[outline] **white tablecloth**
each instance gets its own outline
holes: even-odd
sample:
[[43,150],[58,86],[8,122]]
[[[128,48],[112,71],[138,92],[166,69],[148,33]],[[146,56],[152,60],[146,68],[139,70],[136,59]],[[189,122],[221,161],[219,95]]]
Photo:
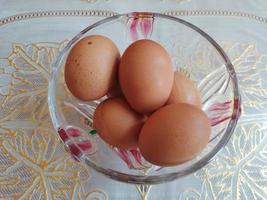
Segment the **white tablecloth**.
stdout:
[[[267,67],[267,2],[263,0],[227,0],[223,1],[205,0],[146,0],[142,1],[124,0],[83,0],[33,1],[0,0],[0,199],[135,199],[149,199],[153,200],[162,199],[267,199],[267,110],[266,106],[267,98],[267,85],[266,81]],[[104,17],[98,16],[92,16],[90,12],[82,14],[82,10],[90,10],[101,11],[102,15],[108,15],[108,11],[119,13],[133,11],[153,11],[174,14],[192,22],[203,29],[219,42],[231,58],[237,72],[242,93],[243,105],[243,114],[239,122],[234,135],[228,145],[218,154],[214,160],[202,169],[191,175],[173,182],[145,188],[139,186],[122,183],[111,180],[76,162],[67,154],[58,141],[50,121],[47,106],[47,85],[51,64],[66,40],[70,39],[77,31]],[[68,10],[78,10],[82,16],[72,16]],[[61,16],[53,15],[50,11],[60,10]],[[32,12],[44,11],[35,18]]]

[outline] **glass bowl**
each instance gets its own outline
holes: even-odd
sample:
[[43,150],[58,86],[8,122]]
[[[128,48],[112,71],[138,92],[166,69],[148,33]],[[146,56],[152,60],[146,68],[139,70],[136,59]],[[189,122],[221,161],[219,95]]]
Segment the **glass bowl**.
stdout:
[[[206,33],[192,24],[176,17],[155,13],[136,12],[113,16],[99,21],[83,30],[79,33],[67,44],[58,57],[53,67],[49,84],[48,95],[49,108],[53,124],[62,142],[73,157],[78,161],[82,162],[99,172],[113,179],[129,183],[144,184],[154,184],[173,180],[192,173],[206,165],[227,142],[233,133],[240,114],[240,97],[236,75],[233,67],[229,59],[221,47]],[[118,47],[121,53],[133,42],[139,39],[148,38],[153,40],[159,43],[166,48],[172,59],[174,70],[180,71],[194,81],[198,88],[201,95],[202,104],[202,108],[207,114],[210,120],[212,127],[212,132],[209,143],[203,151],[194,159],[182,164],[171,167],[163,167],[152,165],[143,158],[138,149],[126,150],[115,148],[103,142],[96,132],[92,127],[92,119],[96,106],[107,97],[104,97],[96,101],[86,102],[81,101],[72,96],[66,87],[64,80],[64,67],[67,55],[75,43],[85,36],[97,34],[106,36],[113,40]]]

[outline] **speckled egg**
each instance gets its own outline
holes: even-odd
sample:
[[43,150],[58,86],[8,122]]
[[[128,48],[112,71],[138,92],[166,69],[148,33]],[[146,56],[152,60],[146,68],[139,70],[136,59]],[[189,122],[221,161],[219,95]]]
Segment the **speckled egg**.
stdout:
[[66,61],[65,68],[65,81],[68,88],[73,95],[79,99],[85,101],[89,101],[97,99],[106,95],[109,90],[116,84],[118,67],[120,56],[119,51],[115,44],[108,38],[104,36],[98,35],[92,35],[84,38],[79,41],[74,45],[69,54]]
[[139,136],[139,140],[138,144],[142,154],[146,160],[156,165],[163,166],[171,166],[179,164],[195,158],[205,147],[208,143],[211,132],[211,128],[209,120],[206,114],[200,109],[192,105],[183,103],[176,104],[170,104],[159,109],[148,118],[143,127]]
[[172,88],[173,82],[174,73],[172,67],[172,63],[170,58],[166,50],[158,43],[154,41],[145,39],[134,42],[130,45],[125,51],[121,59],[119,70],[119,80],[122,91],[127,100],[133,109],[140,113],[148,113],[153,111],[165,104],[168,98]]
[[93,126],[97,131],[99,135],[104,141],[113,146],[125,149],[136,148],[137,146],[139,134],[144,122],[145,118],[144,116],[137,113],[133,110],[123,98],[113,98],[103,101],[96,109],[93,119]]
[[201,108],[201,100],[199,92],[197,88],[192,81],[188,78],[181,72],[176,71],[174,74],[174,81],[173,85],[172,90],[168,99],[167,104],[178,103],[186,103],[191,104],[198,107],[199,108]]

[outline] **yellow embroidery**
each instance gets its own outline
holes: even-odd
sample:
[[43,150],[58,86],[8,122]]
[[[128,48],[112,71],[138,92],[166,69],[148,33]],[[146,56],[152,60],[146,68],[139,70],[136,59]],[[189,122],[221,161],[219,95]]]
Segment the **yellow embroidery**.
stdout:
[[83,184],[90,181],[91,175],[87,168],[72,159],[59,142],[54,129],[51,124],[47,104],[47,86],[52,64],[55,60],[59,52],[64,46],[66,42],[60,43],[42,43],[26,45],[20,44],[14,44],[11,54],[6,58],[0,58],[1,63],[8,63],[8,65],[0,66],[1,71],[5,74],[3,81],[6,85],[1,85],[0,102],[1,103],[0,134],[0,198],[31,199],[35,196],[42,197],[45,199],[89,199],[92,197],[102,199],[107,199],[106,193],[100,190],[90,191],[85,191]]
[[[0,71],[1,75],[0,92],[0,198],[6,199],[11,198],[15,199],[19,198],[30,199],[35,196],[44,197],[44,199],[56,198],[71,199],[88,199],[92,198],[107,199],[107,194],[99,189],[87,192],[83,184],[91,179],[91,173],[78,163],[73,161],[59,143],[50,121],[46,103],[48,78],[51,68],[51,64],[55,59],[59,50],[66,44],[62,43],[42,43],[26,45],[14,43],[12,53],[6,58],[1,58]],[[267,110],[265,105],[267,94],[265,78],[266,64],[266,55],[262,55],[254,44],[220,43],[231,58],[237,72],[241,88],[243,104],[242,117],[233,137],[229,143],[208,166],[199,171],[193,175],[202,183],[201,188],[190,188],[179,195],[180,199],[202,199],[206,198],[219,199],[223,198],[236,199],[266,199],[267,188],[265,183],[267,178],[266,167],[267,144],[266,129]],[[140,190],[144,199],[147,195],[146,190]],[[257,114],[252,114],[252,110]]]
[[202,181],[202,189],[199,191],[194,189],[185,191],[189,197],[194,194],[201,199],[208,195],[214,199],[259,199],[266,199],[267,195],[267,187],[263,182],[267,180],[266,166],[267,162],[266,158],[267,152],[267,144],[266,128],[267,110],[265,105],[267,98],[266,80],[263,73],[266,69],[264,60],[267,56],[260,53],[254,44],[249,44],[231,43],[220,43],[230,57],[238,75],[242,97],[243,108],[242,109],[242,115],[234,134],[229,142],[214,159],[213,161],[194,175]]

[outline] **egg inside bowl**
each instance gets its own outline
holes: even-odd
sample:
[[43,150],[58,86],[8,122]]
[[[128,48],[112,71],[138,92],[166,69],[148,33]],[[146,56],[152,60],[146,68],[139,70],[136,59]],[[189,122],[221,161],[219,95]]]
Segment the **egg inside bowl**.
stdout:
[[[102,20],[86,28],[76,35],[63,49],[53,67],[52,73],[49,84],[48,95],[49,108],[53,124],[65,147],[74,158],[101,173],[113,179],[129,183],[148,184],[154,184],[173,180],[192,173],[206,165],[227,142],[233,133],[240,113],[240,98],[235,71],[229,59],[223,50],[210,36],[194,25],[181,19],[166,15],[155,13],[136,12],[113,16]],[[101,102],[107,99],[108,95],[92,101],[80,100],[72,95],[66,84],[64,71],[68,56],[73,46],[84,38],[93,35],[101,35],[113,40],[121,55],[129,45],[138,40],[145,39],[153,40],[166,49],[171,59],[173,71],[181,73],[192,81],[199,92],[201,101],[201,109],[207,114],[211,127],[211,132],[207,146],[194,158],[185,162],[169,167],[154,165],[144,159],[138,147],[127,149],[110,146],[102,140],[93,126],[93,119],[96,108]],[[162,131],[162,144],[164,141],[164,131]],[[102,56],[100,50],[96,55]],[[160,152],[161,145],[156,146]],[[185,154],[188,150],[189,147],[184,149]],[[124,123],[122,119],[117,124]]]

